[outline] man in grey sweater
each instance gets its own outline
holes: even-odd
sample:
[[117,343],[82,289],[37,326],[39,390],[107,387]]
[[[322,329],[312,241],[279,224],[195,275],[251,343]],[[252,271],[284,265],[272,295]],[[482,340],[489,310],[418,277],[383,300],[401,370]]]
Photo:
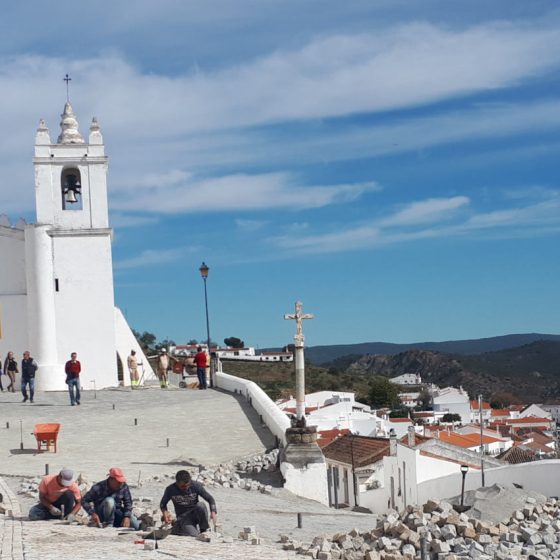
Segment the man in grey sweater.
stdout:
[[205,505],[199,501],[199,496],[209,503],[210,511],[210,516],[215,525],[217,518],[217,512],[215,500],[206,490],[201,483],[193,481],[188,471],[181,470],[176,473],[176,481],[166,488],[160,503],[160,507],[163,514],[163,522],[172,523],[173,518],[167,507],[170,499],[173,503],[177,518],[173,525],[172,534],[184,536],[196,536],[209,529],[207,509]]

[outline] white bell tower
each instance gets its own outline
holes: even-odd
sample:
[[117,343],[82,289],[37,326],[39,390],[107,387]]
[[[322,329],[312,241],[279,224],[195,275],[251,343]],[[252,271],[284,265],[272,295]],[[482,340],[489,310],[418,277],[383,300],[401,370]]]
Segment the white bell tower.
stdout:
[[36,383],[40,390],[65,390],[64,364],[72,352],[77,352],[82,365],[81,384],[84,389],[98,388],[117,385],[117,369],[114,300],[111,243],[112,231],[109,227],[107,192],[107,162],[101,132],[96,119],[92,119],[88,142],[81,136],[71,104],[66,102],[62,116],[60,134],[56,143],[52,144],[46,124],[41,120],[36,134],[34,163],[37,224],[26,226],[25,234],[29,347],[39,366]]

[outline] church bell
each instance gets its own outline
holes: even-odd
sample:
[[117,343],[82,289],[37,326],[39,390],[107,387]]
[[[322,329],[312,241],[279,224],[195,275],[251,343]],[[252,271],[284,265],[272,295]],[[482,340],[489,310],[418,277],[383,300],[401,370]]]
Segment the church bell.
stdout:
[[79,181],[75,175],[68,175],[66,179],[66,184],[64,189],[65,197],[65,202],[72,204],[78,202],[78,199],[76,195],[81,193],[81,186]]
[[77,202],[77,198],[74,190],[68,190],[66,194],[66,202],[71,203],[75,203]]

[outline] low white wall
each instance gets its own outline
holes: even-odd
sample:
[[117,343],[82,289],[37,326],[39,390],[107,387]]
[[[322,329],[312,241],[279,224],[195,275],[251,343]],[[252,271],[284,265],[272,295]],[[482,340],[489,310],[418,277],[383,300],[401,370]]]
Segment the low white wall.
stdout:
[[374,513],[386,513],[389,507],[387,493],[383,487],[374,489],[358,493],[359,506],[370,509]]
[[281,471],[285,481],[284,488],[296,495],[317,501],[328,506],[328,487],[326,467],[326,463],[312,463],[303,469],[295,467],[289,463],[283,462],[281,465]]
[[244,396],[251,404],[255,410],[262,418],[263,422],[278,439],[283,447],[286,443],[285,430],[291,426],[290,421],[288,418],[256,383],[222,372],[217,371],[214,375],[214,383],[219,388],[231,392],[236,392]]
[[[515,483],[522,485],[524,489],[538,492],[547,496],[560,496],[560,460],[552,459],[488,469],[485,472],[485,485],[489,486],[496,483],[507,484]],[[459,495],[461,491],[461,475],[458,464],[456,474],[426,481],[418,485],[418,501],[421,505],[431,498],[448,498]],[[481,471],[469,470],[466,476],[465,485],[465,490],[473,490],[481,487]]]

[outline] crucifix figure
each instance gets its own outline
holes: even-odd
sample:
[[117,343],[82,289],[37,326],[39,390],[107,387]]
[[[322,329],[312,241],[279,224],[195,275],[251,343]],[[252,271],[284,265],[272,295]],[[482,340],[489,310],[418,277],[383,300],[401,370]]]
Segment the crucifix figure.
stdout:
[[67,102],[69,102],[69,83],[72,79],[70,78],[68,74],[66,74],[64,79],[62,80],[66,82],[67,98]]
[[305,416],[305,380],[304,357],[304,349],[303,320],[315,318],[313,314],[304,314],[302,311],[302,302],[296,302],[295,307],[295,314],[284,314],[284,320],[296,320],[296,333],[294,337],[295,345],[295,360],[296,382],[296,414],[297,420],[302,420]]

